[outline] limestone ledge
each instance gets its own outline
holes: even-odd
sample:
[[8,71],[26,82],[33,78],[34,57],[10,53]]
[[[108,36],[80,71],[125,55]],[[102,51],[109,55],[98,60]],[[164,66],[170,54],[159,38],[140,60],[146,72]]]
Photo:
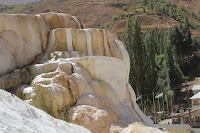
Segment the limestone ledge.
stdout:
[[21,68],[25,65],[28,65],[32,63],[36,56],[40,54],[46,49],[48,40],[48,34],[52,29],[59,28],[71,28],[75,29],[79,28],[83,28],[83,25],[80,20],[73,16],[67,15],[68,14],[56,13],[44,13],[35,15],[15,14],[0,14],[0,23],[1,21],[0,28],[0,61],[4,63],[0,63],[0,75],[6,74],[7,73],[17,68]]
[[55,29],[51,31],[49,37],[49,41],[46,52],[51,53],[55,51],[78,51],[86,55],[87,56],[107,56],[117,58],[123,60],[129,71],[130,67],[130,61],[128,53],[125,48],[122,42],[110,32],[103,29],[82,29],[62,28],[58,28],[60,29]]
[[51,71],[55,71],[57,68],[59,63],[60,64],[66,64],[63,62],[73,62],[86,69],[90,74],[93,78],[93,79],[102,80],[110,84],[116,91],[122,90],[125,92],[119,92],[119,96],[120,95],[125,97],[120,97],[120,99],[125,99],[126,90],[123,90],[123,88],[126,88],[126,85],[128,81],[129,71],[129,70],[126,65],[122,60],[116,58],[101,56],[85,56],[83,57],[79,57],[62,59],[52,60],[45,62],[43,63],[45,64],[36,64],[29,67],[30,75],[33,75],[33,77],[37,75]]

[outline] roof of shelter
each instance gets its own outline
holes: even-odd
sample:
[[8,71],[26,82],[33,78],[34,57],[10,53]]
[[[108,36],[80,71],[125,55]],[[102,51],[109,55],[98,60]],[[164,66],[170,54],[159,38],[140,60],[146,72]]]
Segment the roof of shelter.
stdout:
[[200,92],[196,93],[198,94],[193,95],[190,99],[199,99],[200,97]]
[[193,90],[200,90],[200,85],[194,85],[192,89]]

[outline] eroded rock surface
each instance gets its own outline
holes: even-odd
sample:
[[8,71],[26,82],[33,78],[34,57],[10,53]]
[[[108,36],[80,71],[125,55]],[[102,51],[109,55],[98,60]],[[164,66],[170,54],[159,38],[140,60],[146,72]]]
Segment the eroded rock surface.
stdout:
[[17,68],[21,68],[25,65],[28,65],[33,62],[33,61],[37,55],[42,53],[46,48],[48,39],[48,34],[50,30],[57,28],[72,28],[76,29],[79,28],[83,28],[83,26],[80,20],[79,20],[75,17],[60,13],[41,13],[43,14],[38,14],[33,16],[31,15],[22,15],[20,14],[16,15],[0,14],[0,23],[1,21],[0,28],[0,61],[5,63],[0,63],[0,75],[2,75],[11,71]]
[[50,32],[50,35],[49,44],[47,48],[47,52],[50,53],[56,51],[78,51],[88,56],[105,56],[114,57],[123,60],[126,64],[128,68],[129,66],[129,57],[121,41],[117,39],[114,35],[107,31],[102,29],[75,29],[64,28],[60,29],[55,29]]
[[[83,126],[95,133],[122,132],[136,132],[140,131],[159,132],[163,132],[155,128],[150,128],[145,126],[154,127],[153,122],[141,111],[136,103],[136,99],[134,91],[128,82],[130,66],[129,56],[122,42],[109,32],[101,29],[82,29],[83,27],[82,23],[77,18],[62,14],[47,13],[49,14],[41,14],[33,16],[28,15],[27,20],[22,23],[27,23],[31,20],[39,23],[44,24],[45,30],[38,29],[36,34],[32,39],[27,32],[28,41],[33,41],[34,47],[24,48],[24,44],[23,41],[19,44],[21,52],[27,49],[34,53],[35,47],[41,49],[31,56],[32,65],[27,66],[22,69],[18,69],[10,73],[0,77],[0,88],[10,91],[15,94],[26,102],[48,113],[57,118]],[[30,63],[26,62],[28,57],[22,54],[19,54],[19,59],[16,58],[15,52],[11,53],[15,46],[12,42],[9,42],[5,39],[11,37],[11,40],[21,40],[16,38],[24,38],[26,32],[33,31],[19,32],[18,34],[17,29],[11,31],[15,33],[2,33],[3,42],[9,43],[10,49],[4,46],[5,51],[0,58],[0,59],[7,55],[10,58],[0,70],[1,74]],[[20,18],[26,18],[26,15],[19,15]],[[23,63],[19,62],[22,57],[24,62]],[[141,123],[138,125],[132,125],[132,123]],[[38,40],[34,42],[33,38]],[[4,18],[9,18],[9,15]],[[21,66],[17,66],[19,63]]]

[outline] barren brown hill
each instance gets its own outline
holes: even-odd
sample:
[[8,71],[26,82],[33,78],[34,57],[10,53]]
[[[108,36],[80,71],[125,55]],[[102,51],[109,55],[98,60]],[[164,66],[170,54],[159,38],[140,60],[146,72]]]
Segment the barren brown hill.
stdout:
[[[162,16],[156,15],[148,15],[142,14],[144,15],[138,15],[141,25],[141,31],[144,32],[148,29],[160,28],[159,29],[169,28],[173,25],[176,25],[181,24],[179,22],[165,15],[160,15]],[[120,38],[121,40],[122,38],[122,32],[123,32],[126,25],[127,19],[127,18],[125,19],[121,19],[118,21],[112,24],[110,28],[110,31]]]
[[[114,1],[112,0],[97,0],[99,1],[93,0],[74,0],[59,2],[53,2],[50,0],[45,0],[39,4],[35,7],[28,11],[23,11],[19,13],[23,13],[33,14],[50,11],[51,12],[60,12],[65,13],[76,16],[82,20],[86,27],[90,27],[91,28],[96,27],[100,27],[106,22],[108,22],[112,20],[112,16],[121,14],[125,14],[128,13],[119,8],[107,7],[106,4],[107,4]],[[126,1],[128,0],[124,0]]]
[[64,9],[55,2],[50,0],[43,0],[42,2],[31,9],[29,10],[23,10],[17,13],[33,14],[41,13],[50,12],[58,12],[67,13],[65,9]]
[[[117,0],[119,1],[113,0],[64,0],[61,2],[54,2],[50,0],[45,0],[30,10],[22,11],[18,13],[22,13],[33,14],[44,12],[60,12],[69,14],[77,17],[82,20],[82,21],[87,28],[101,28],[106,24],[110,25],[110,26],[109,30],[115,34],[121,39],[121,36],[126,24],[127,18],[127,17],[119,19],[118,20],[113,22],[112,19],[113,16],[117,16],[121,14],[125,15],[126,17],[129,13],[130,14],[134,15],[132,11],[134,7],[134,5],[130,6],[127,11],[124,11],[123,8],[117,7],[109,7],[108,4],[111,3],[122,2],[124,3],[130,1],[128,0]],[[158,15],[152,14],[147,14],[139,13],[138,15],[140,19],[141,23],[142,31],[146,31],[146,29],[159,28],[168,28],[173,25],[177,25],[181,23],[179,22],[174,19],[169,17],[169,16],[162,14]],[[192,0],[191,4],[194,9],[195,7],[195,11],[199,9],[196,4],[200,3],[199,2],[199,1]],[[198,36],[196,37],[200,36],[199,32],[193,31],[193,35]],[[180,0],[181,1],[177,2],[181,4],[178,6],[180,6],[185,2]],[[198,25],[200,25],[200,21],[197,21]],[[190,17],[189,17],[189,19],[194,19]]]

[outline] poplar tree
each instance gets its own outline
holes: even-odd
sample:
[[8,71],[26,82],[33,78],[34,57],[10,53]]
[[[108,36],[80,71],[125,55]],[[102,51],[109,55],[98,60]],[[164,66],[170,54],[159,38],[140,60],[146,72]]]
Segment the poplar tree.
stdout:
[[134,56],[133,51],[133,38],[132,40],[133,34],[133,22],[131,18],[129,16],[127,23],[126,22],[126,27],[123,33],[123,41],[126,47],[127,52],[128,51],[130,59],[130,71],[129,78],[129,82],[133,88],[137,88],[135,86],[136,81],[135,83],[136,79],[135,81],[134,71],[132,65],[133,67],[133,63],[132,60],[134,59],[133,54]]
[[170,85],[171,88],[176,88],[177,90],[180,89],[182,81],[183,81],[183,75],[181,70],[178,64],[176,57],[177,56],[175,51],[175,47],[173,45],[174,40],[173,39],[173,29],[171,28],[168,33],[168,37],[166,42],[165,53],[166,60],[168,72],[169,73]]
[[157,78],[156,65],[155,59],[156,49],[156,44],[154,39],[155,39],[153,35],[156,35],[152,33],[155,31],[153,30],[151,31],[147,31],[145,37],[144,42],[146,49],[146,61],[145,59],[146,63],[146,66],[147,70],[146,68],[147,73],[146,73],[147,75],[148,89],[151,93],[151,91],[155,91],[157,82]]
[[183,38],[182,47],[182,54],[183,56],[187,56],[191,54],[192,48],[191,44],[192,46],[192,39],[190,30],[190,26],[188,18],[186,17],[184,22],[184,26],[180,26],[180,27],[179,29],[182,34]]
[[137,95],[141,94],[141,92],[144,93],[142,89],[146,88],[145,67],[145,60],[144,55],[146,52],[144,47],[142,43],[141,34],[141,30],[138,17],[137,16],[134,20],[130,18],[128,18],[128,22],[127,22],[125,30],[123,34],[123,40],[130,57],[130,74],[129,79],[130,83],[135,90]]

